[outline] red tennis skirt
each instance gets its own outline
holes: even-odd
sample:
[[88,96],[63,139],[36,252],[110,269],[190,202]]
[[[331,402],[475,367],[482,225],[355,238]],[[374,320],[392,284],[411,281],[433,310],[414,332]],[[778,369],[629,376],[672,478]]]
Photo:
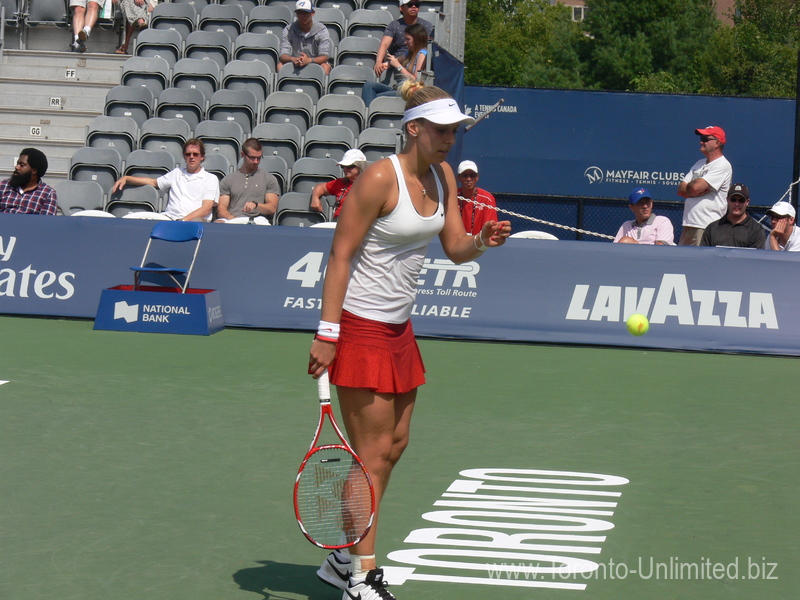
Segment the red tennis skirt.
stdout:
[[402,324],[390,324],[359,317],[343,310],[340,323],[340,332],[335,359],[329,368],[330,380],[334,385],[353,388],[371,389],[377,393],[397,395],[407,393],[425,383],[425,369],[410,320]]

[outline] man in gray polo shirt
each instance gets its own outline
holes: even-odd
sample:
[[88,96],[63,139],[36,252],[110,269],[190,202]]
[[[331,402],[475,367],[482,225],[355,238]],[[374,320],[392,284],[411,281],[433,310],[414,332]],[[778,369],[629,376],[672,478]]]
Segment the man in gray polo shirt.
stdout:
[[275,176],[260,169],[259,164],[263,155],[262,145],[256,138],[249,138],[243,144],[241,153],[242,165],[238,170],[226,176],[220,183],[220,194],[217,212],[217,222],[224,222],[243,217],[248,219],[253,218],[255,223],[269,224],[266,220],[274,215],[278,203],[280,192],[279,184]]
[[312,21],[315,11],[311,0],[297,0],[295,10],[296,20],[283,30],[280,50],[281,54],[279,59],[281,64],[292,63],[299,69],[313,62],[321,65],[326,74],[330,72],[331,66],[328,61],[332,51],[332,42],[327,28],[324,24]]

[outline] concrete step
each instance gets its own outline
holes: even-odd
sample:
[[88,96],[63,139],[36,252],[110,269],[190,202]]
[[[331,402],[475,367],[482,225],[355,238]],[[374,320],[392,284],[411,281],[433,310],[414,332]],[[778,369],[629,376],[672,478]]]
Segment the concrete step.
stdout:
[[35,110],[43,113],[47,111],[67,111],[99,114],[104,111],[105,99],[108,90],[104,88],[88,88],[77,87],[69,89],[63,86],[33,86],[26,84],[16,83],[0,84],[0,109],[18,109]]
[[10,50],[4,53],[4,62],[0,66],[0,77],[14,79],[59,82],[69,82],[118,84],[125,58],[115,54],[86,53],[82,54],[63,52]]

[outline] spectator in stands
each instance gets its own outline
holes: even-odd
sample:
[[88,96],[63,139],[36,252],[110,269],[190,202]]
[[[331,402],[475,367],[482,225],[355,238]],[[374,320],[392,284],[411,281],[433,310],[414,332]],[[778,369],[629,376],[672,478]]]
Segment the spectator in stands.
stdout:
[[215,175],[206,171],[202,166],[205,155],[205,148],[201,139],[191,138],[184,143],[183,151],[186,168],[176,168],[157,179],[135,176],[124,176],[117,181],[112,188],[112,193],[122,189],[127,185],[150,185],[161,191],[169,190],[168,202],[164,216],[172,220],[195,221],[209,221],[214,207],[219,199],[219,180]]
[[800,251],[800,230],[795,226],[796,218],[796,212],[794,206],[788,202],[784,201],[780,201],[772,206],[768,214],[772,222],[772,230],[767,239],[765,246],[766,249],[785,251]]
[[425,67],[428,53],[427,48],[428,33],[420,23],[416,23],[407,27],[404,34],[407,49],[405,54],[399,58],[387,53],[388,64],[394,69],[394,83],[390,85],[379,82],[365,82],[362,91],[362,98],[368,107],[377,96],[396,96],[396,90],[405,79],[418,79]]
[[363,152],[357,149],[352,149],[347,151],[338,163],[343,168],[344,176],[334,180],[317,184],[312,191],[310,206],[312,210],[323,211],[321,200],[322,196],[330,195],[335,197],[333,220],[337,220],[342,209],[343,202],[350,191],[354,182],[367,166],[367,160]]
[[706,156],[694,164],[678,187],[678,195],[685,198],[683,225],[679,245],[700,245],[704,230],[709,224],[723,216],[726,211],[726,197],[732,178],[732,167],[723,154],[726,138],[724,130],[716,126],[710,126],[704,129],[698,129],[694,132],[700,136],[700,151]]
[[284,29],[282,34],[280,64],[293,63],[297,68],[301,68],[313,62],[321,65],[326,74],[330,72],[331,66],[328,61],[332,51],[332,42],[326,26],[321,23],[314,23],[313,18],[315,11],[311,0],[297,0],[295,10],[296,20]]
[[[498,216],[496,210],[496,201],[493,195],[487,191],[476,186],[479,178],[477,164],[469,159],[460,163],[457,170],[460,186],[457,191],[460,211],[466,232],[472,235],[477,235],[487,221],[498,221]],[[469,200],[483,204],[488,206],[478,206]]]
[[238,170],[224,177],[220,183],[220,193],[217,211],[217,222],[224,222],[241,217],[255,218],[267,225],[267,217],[272,218],[277,207],[280,193],[280,186],[275,176],[260,169],[259,165],[263,155],[262,145],[257,138],[249,138],[243,144],[241,152],[242,164]]
[[119,4],[120,8],[124,15],[126,22],[126,32],[124,42],[115,52],[119,54],[128,54],[128,48],[134,32],[148,27],[151,14],[159,0],[112,0],[115,4]]
[[419,22],[425,29],[430,40],[434,38],[434,25],[430,21],[418,18],[420,6],[420,0],[399,0],[401,17],[389,23],[384,31],[382,39],[376,57],[375,69],[376,76],[380,77],[390,66],[386,55],[399,56],[407,51],[405,36],[406,27]]
[[653,214],[653,201],[648,190],[644,188],[636,188],[629,196],[629,207],[635,218],[622,224],[616,235],[614,243],[644,244],[651,245],[674,245],[674,232],[672,222],[666,217]]
[[48,167],[48,162],[44,153],[34,148],[25,148],[21,152],[11,178],[0,182],[0,213],[12,213],[57,215],[57,195],[54,189],[42,181]]
[[74,40],[69,48],[73,51],[82,53],[86,51],[85,43],[90,35],[92,28],[95,24],[98,18],[101,7],[99,2],[92,0],[70,0],[69,5],[73,10],[72,21],[72,25],[74,36]]
[[751,218],[746,211],[750,198],[749,190],[745,184],[734,184],[728,194],[728,209],[726,214],[720,219],[708,225],[703,234],[701,241],[701,246],[721,246],[755,248],[761,249],[765,248],[766,236],[764,230],[761,225]]

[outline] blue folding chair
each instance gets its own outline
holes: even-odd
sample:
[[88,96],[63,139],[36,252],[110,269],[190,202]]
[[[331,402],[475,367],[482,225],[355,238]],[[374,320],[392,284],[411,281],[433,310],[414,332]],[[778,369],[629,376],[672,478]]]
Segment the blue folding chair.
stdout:
[[[154,225],[140,266],[131,268],[134,272],[134,290],[138,290],[140,277],[144,273],[166,275],[181,289],[181,293],[185,293],[188,286],[192,270],[194,266],[204,229],[204,224],[196,222],[172,221],[161,221]],[[154,240],[173,243],[182,243],[195,241],[196,243],[188,268],[167,267],[154,262],[147,262],[148,254]],[[181,276],[184,283],[179,282]]]

